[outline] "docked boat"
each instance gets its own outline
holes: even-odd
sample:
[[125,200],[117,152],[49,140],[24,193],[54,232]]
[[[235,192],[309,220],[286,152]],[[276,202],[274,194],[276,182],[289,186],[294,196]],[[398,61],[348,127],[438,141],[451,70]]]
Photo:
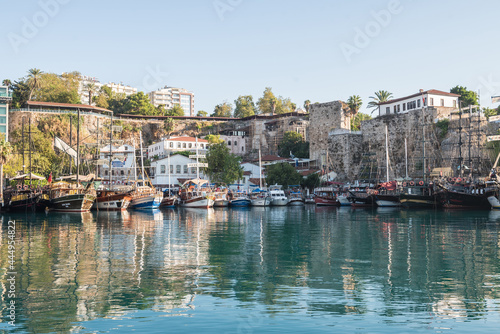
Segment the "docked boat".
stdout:
[[112,190],[98,190],[96,199],[92,208],[97,210],[118,211],[126,210],[129,206],[132,199],[132,197],[128,192],[122,191],[123,192]]
[[128,193],[132,198],[130,202],[130,208],[135,209],[156,209],[160,207],[161,202],[163,198],[163,194],[159,191],[157,191],[154,187],[145,185],[141,185],[135,187],[135,189]]
[[289,193],[288,204],[290,206],[301,206],[305,204],[305,201],[302,193],[299,188],[295,188]]
[[215,197],[212,191],[208,186],[208,182],[207,180],[196,178],[198,179],[187,180],[182,186],[180,194],[180,206],[190,208],[208,208],[213,207]]
[[30,211],[35,212],[42,212],[46,210],[50,205],[50,200],[47,193],[43,191],[38,191],[30,189],[23,189],[21,190],[15,190],[11,192],[6,191],[4,195],[5,205],[4,209],[10,212],[26,212]]
[[79,183],[72,183],[64,181],[60,181],[51,184],[49,190],[50,210],[62,212],[85,212],[90,210],[96,198],[95,194],[90,187],[91,184],[85,188]]
[[227,191],[215,191],[214,193],[213,191],[214,201],[214,207],[227,207],[229,206],[229,202],[228,195]]
[[469,182],[440,185],[441,189],[438,193],[438,200],[444,208],[455,209],[488,209],[492,207],[491,201],[490,197],[494,196],[499,192],[498,184],[494,181],[490,181],[486,182],[478,182],[480,183]]
[[270,205],[275,206],[286,206],[288,203],[288,199],[285,194],[283,190],[281,188],[283,187],[280,185],[274,185],[269,187],[269,195],[271,199],[271,201]]
[[229,206],[238,207],[247,207],[251,205],[251,201],[246,192],[241,190],[237,190],[237,191],[231,193],[230,195]]
[[251,203],[252,206],[258,206],[260,207],[265,206],[269,206],[271,203],[271,198],[266,190],[258,188],[254,190],[253,190],[250,195]]
[[316,206],[339,206],[339,202],[338,201],[334,190],[333,187],[321,187],[315,189],[315,198],[314,198]]
[[350,195],[348,192],[342,192],[337,195],[337,199],[341,207],[342,206],[351,206]]
[[399,200],[402,206],[406,208],[433,208],[437,206],[436,195],[434,190],[433,183],[427,183],[422,180],[418,181],[409,181],[403,182],[402,186],[402,190],[399,196]]
[[375,197],[375,201],[378,207],[397,207],[402,205],[399,199],[399,193],[397,187],[397,181],[389,181],[380,184],[377,186],[374,192]]
[[315,204],[314,197],[314,196],[315,195],[311,194],[305,197],[305,204]]
[[500,201],[496,195],[492,195],[487,198],[490,204],[493,209],[500,209]]

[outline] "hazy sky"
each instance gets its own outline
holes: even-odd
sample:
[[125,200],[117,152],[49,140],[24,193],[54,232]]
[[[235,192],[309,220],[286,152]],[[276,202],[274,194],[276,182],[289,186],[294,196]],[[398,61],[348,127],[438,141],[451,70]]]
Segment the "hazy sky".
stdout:
[[500,1],[420,1],[400,0],[368,1],[312,0],[306,1],[284,0],[203,0],[165,1],[28,0],[24,1],[2,1],[0,16],[3,31],[0,44],[0,80],[7,78],[15,80],[25,75],[28,69],[35,67],[47,72],[61,73],[75,70],[87,75],[96,77],[102,82],[121,82],[148,92],[166,85],[185,88],[195,93],[195,109],[212,112],[215,105],[224,101],[232,102],[240,95],[253,95],[256,102],[266,87],[271,87],[276,96],[288,97],[300,107],[306,99],[316,102],[343,100],[354,94],[361,95],[365,107],[374,91],[389,90],[396,98],[414,93],[421,89],[437,89],[447,91],[458,84],[481,92],[481,105],[490,106],[490,96],[500,93],[499,42],[498,16],[500,12]]

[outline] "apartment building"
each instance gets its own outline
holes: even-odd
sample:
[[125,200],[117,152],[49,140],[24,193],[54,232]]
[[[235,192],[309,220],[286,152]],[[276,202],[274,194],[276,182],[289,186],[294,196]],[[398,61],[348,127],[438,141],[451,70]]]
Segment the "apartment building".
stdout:
[[166,109],[171,109],[175,104],[179,105],[183,108],[185,116],[195,116],[194,109],[194,93],[182,88],[178,88],[165,86],[165,87],[152,92],[148,93],[151,103],[155,106],[164,105]]

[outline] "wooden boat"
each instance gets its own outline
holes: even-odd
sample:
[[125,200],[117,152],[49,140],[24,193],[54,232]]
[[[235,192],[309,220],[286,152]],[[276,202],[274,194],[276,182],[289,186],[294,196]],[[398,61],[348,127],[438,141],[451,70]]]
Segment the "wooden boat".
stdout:
[[399,200],[402,206],[406,208],[433,208],[437,206],[436,195],[434,190],[433,183],[426,183],[421,180],[419,181],[407,181],[403,182],[402,187],[402,191],[399,196]]
[[213,195],[212,191],[208,186],[208,182],[207,180],[196,178],[198,179],[187,180],[182,186],[180,196],[180,206],[184,207],[193,208],[208,208],[213,207],[214,203],[215,196]]
[[163,198],[163,194],[159,191],[157,191],[154,187],[145,185],[137,186],[128,194],[131,196],[130,207],[134,209],[156,209],[160,207],[161,202]]
[[488,198],[497,194],[499,190],[498,184],[493,181],[488,182],[470,183],[459,183],[440,185],[441,190],[438,194],[438,200],[444,208],[455,209],[490,209],[491,207],[490,201]]
[[96,197],[92,190],[88,185],[85,189],[80,183],[72,183],[64,181],[60,181],[51,184],[49,190],[50,206],[50,210],[62,212],[85,212],[90,210]]
[[118,211],[125,210],[129,207],[132,197],[128,192],[121,192],[113,190],[97,190],[97,197],[95,202],[92,208],[99,210]]
[[297,185],[296,187],[290,186],[293,187],[289,194],[288,201],[288,205],[291,206],[303,206],[305,203],[305,201],[302,193],[298,187]]
[[50,205],[50,200],[48,194],[43,190],[38,191],[31,189],[24,189],[20,190],[15,190],[11,192],[6,191],[4,199],[5,201],[5,210],[11,212],[42,212],[46,210]]
[[243,207],[248,207],[251,205],[251,201],[246,192],[241,190],[237,190],[239,191],[231,192],[230,195],[229,206],[231,206],[236,207],[234,206]]
[[229,202],[228,195],[227,191],[215,191],[214,193],[213,191],[214,201],[214,207],[227,207],[229,206]]
[[319,188],[315,188],[315,198],[314,198],[316,206],[339,206],[340,204],[337,199],[333,187],[323,187]]

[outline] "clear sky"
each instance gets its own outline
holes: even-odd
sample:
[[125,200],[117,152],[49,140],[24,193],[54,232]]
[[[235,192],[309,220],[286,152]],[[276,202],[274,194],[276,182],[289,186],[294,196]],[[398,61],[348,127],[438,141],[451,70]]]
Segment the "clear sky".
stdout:
[[2,25],[0,48],[0,79],[16,80],[25,75],[28,69],[36,67],[46,72],[59,73],[73,71],[98,78],[102,82],[121,82],[147,92],[167,85],[185,88],[195,93],[195,110],[205,110],[211,113],[215,105],[224,101],[232,103],[240,95],[253,95],[256,102],[266,87],[271,87],[276,96],[288,97],[300,107],[306,99],[316,102],[343,100],[354,94],[360,95],[364,105],[362,111],[375,91],[388,90],[398,97],[416,93],[420,89],[437,89],[447,91],[458,84],[480,92],[482,106],[491,106],[490,97],[500,93],[499,49],[500,45],[498,20],[500,1],[480,1],[445,0],[435,1],[387,0],[361,1],[319,0],[200,0],[168,1],[42,0],[1,1],[0,21]]

